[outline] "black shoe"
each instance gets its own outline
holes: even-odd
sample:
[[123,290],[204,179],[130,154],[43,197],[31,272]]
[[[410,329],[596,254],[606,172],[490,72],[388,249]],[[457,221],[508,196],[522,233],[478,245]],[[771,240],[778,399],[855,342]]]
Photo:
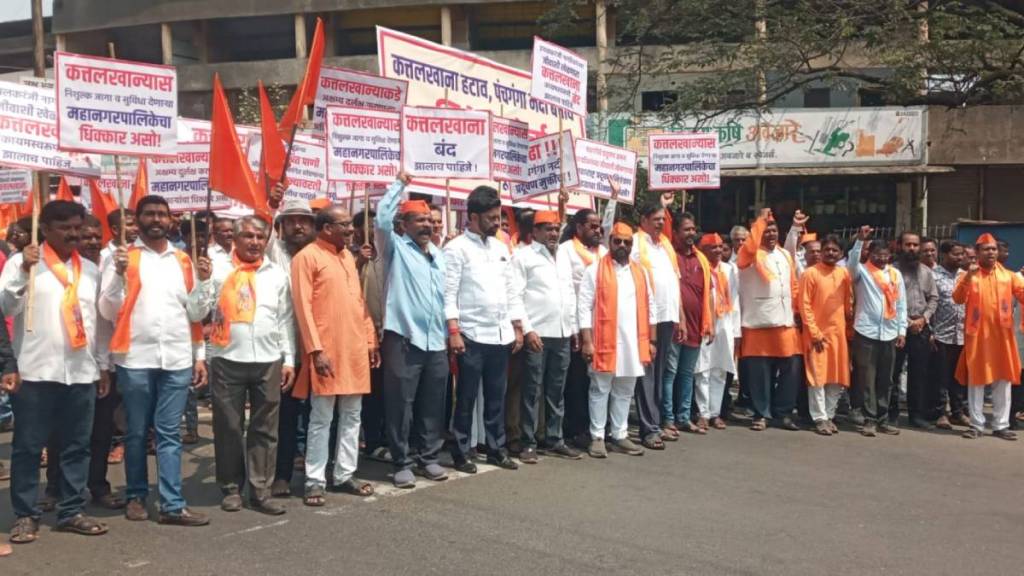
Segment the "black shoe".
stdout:
[[557,446],[542,448],[539,451],[543,454],[573,460],[578,460],[582,458],[581,452],[563,443],[556,445]]
[[796,423],[792,418],[788,417],[784,417],[781,422],[780,427],[782,429],[790,431],[797,431],[801,430],[800,426],[796,424]]
[[915,428],[918,428],[924,430],[934,430],[936,425],[923,419],[917,416],[910,418],[910,425]]
[[477,468],[476,464],[464,458],[455,458],[453,461],[453,467],[456,471],[468,474],[477,474]]
[[508,470],[518,470],[518,465],[515,461],[511,459],[507,453],[502,452],[496,455],[489,455],[486,460],[487,463]]
[[526,447],[520,451],[519,456],[520,461],[526,464],[535,464],[538,462],[538,458],[537,451],[532,447]]
[[861,410],[855,410],[851,409],[848,416],[850,422],[855,426],[863,426],[865,423],[865,418]]

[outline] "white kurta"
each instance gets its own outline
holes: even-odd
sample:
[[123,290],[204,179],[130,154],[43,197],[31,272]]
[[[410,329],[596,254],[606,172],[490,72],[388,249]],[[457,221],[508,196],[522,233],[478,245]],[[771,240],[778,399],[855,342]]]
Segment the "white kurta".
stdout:
[[[714,369],[719,369],[728,373],[736,373],[734,350],[735,338],[741,337],[740,314],[739,285],[736,267],[731,264],[723,262],[718,265],[723,268],[728,279],[732,306],[732,311],[716,320],[714,338],[710,344],[705,341],[701,343],[701,348],[695,368],[695,373],[699,373]],[[715,309],[717,296],[717,274],[711,274],[711,281],[712,314]]]
[[[644,366],[640,360],[637,324],[636,288],[630,267],[614,263],[617,285],[617,311],[616,366],[615,377],[639,377],[644,375]],[[600,261],[589,266],[581,283],[578,304],[578,321],[580,329],[593,329],[597,272]],[[649,315],[648,322],[655,323],[654,302],[648,289],[648,305]]]
[[676,255],[671,253],[654,240],[646,232],[640,231],[634,235],[634,240],[631,256],[634,262],[640,263],[640,255],[639,248],[642,237],[647,243],[649,258],[651,265],[651,273],[648,281],[653,284],[654,315],[657,323],[671,322],[678,323],[680,316],[680,280],[672,261]]

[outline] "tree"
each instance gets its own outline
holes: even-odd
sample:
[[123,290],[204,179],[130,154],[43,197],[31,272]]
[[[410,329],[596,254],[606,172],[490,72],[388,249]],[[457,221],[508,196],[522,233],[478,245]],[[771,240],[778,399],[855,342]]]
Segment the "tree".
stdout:
[[[239,124],[258,125],[260,121],[260,111],[259,94],[257,88],[247,88],[239,91],[237,101],[237,112],[235,120]],[[275,121],[279,120],[288,106],[292,91],[278,84],[272,84],[264,86],[275,115]]]
[[[632,111],[633,103],[644,80],[685,71],[689,73],[665,104],[662,113],[677,118],[685,116],[705,118],[724,112],[771,106],[788,95],[821,83],[842,89],[862,90],[889,105],[964,105],[1024,102],[1024,17],[1020,0],[728,0],[607,0],[615,14],[617,45],[604,65],[610,74],[607,95],[615,111]],[[541,21],[551,32],[572,19],[581,0],[555,0],[555,6]]]

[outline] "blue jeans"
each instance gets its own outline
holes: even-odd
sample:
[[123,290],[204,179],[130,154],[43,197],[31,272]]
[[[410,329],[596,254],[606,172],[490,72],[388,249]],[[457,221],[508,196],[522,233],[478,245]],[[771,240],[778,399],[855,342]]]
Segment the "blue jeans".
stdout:
[[694,381],[694,369],[699,356],[700,346],[693,347],[673,342],[668,351],[662,385],[662,397],[661,418],[663,422],[674,422],[685,423],[690,421]]
[[170,371],[158,369],[128,369],[118,365],[117,370],[119,388],[121,392],[127,420],[127,431],[125,442],[126,498],[145,500],[149,490],[146,443],[147,430],[151,427],[155,429],[160,507],[163,513],[177,513],[186,506],[181,490],[181,445],[180,426],[187,399],[192,377],[192,368]]

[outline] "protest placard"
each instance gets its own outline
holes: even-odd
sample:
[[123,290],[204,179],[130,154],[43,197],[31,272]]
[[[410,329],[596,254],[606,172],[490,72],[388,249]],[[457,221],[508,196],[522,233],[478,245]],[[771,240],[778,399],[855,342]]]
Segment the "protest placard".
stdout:
[[31,171],[23,169],[0,169],[0,204],[19,204],[25,202],[29,195],[32,189],[32,182],[33,176]]
[[[286,177],[288,187],[285,191],[284,198],[300,198],[308,201],[324,197],[327,193],[326,155],[328,150],[322,140],[309,136],[297,134],[293,142]],[[249,138],[247,160],[254,174],[258,174],[260,169],[262,142],[259,134]]]
[[401,139],[402,167],[409,175],[436,178],[491,179],[490,113],[483,111],[456,110],[452,109],[412,107],[406,106],[402,110],[401,125]]
[[585,58],[567,49],[534,36],[531,64],[532,71],[531,96],[584,117],[587,112],[587,62]]
[[0,165],[90,177],[99,176],[98,156],[63,152],[58,149],[56,118],[56,103],[53,90],[0,81]]
[[394,180],[398,173],[401,160],[400,112],[383,111],[336,106],[327,106],[328,164],[328,180],[343,182],[375,182],[388,183]]
[[321,133],[327,133],[324,122],[328,106],[338,106],[399,112],[407,100],[408,82],[404,80],[386,78],[368,73],[342,68],[323,66],[321,68],[314,108],[314,130]]
[[141,63],[61,52],[55,52],[58,142],[62,150],[145,156],[174,155],[176,151],[177,133],[177,84],[175,67]]
[[[161,196],[166,199],[172,212],[197,211],[206,209],[209,172],[209,164],[210,152],[208,143],[184,143],[177,145],[177,153],[173,156],[152,157],[147,160],[147,174],[149,193]],[[225,209],[231,206],[230,198],[214,191],[211,200],[211,207],[215,210]]]
[[523,182],[527,181],[529,138],[529,127],[525,122],[492,116],[491,125],[493,154],[492,165],[492,176],[496,181],[517,182]]
[[[528,123],[532,139],[558,131],[559,117],[563,118],[564,129],[579,137],[585,136],[584,118],[530,97],[530,72],[508,66],[472,53],[428,41],[421,38],[378,26],[377,31],[379,72],[386,77],[406,79],[411,83],[406,104],[420,106],[440,106],[489,111],[495,115]],[[480,181],[454,179],[447,183],[443,180],[415,178],[407,189],[412,192],[444,197],[448,188],[454,201],[464,199]],[[568,209],[572,211],[594,205],[591,197],[570,191]],[[510,204],[514,182],[500,182],[503,203]],[[539,208],[549,208],[546,196],[529,200],[530,205]]]
[[386,193],[389,184],[381,183],[329,182],[327,198],[334,203],[347,202],[350,198],[361,199],[366,195],[373,199],[382,196]]
[[[528,153],[529,163],[526,182],[513,184],[512,199],[515,204],[540,195],[558,193],[562,187],[569,189],[577,186],[579,182],[575,157],[572,134],[564,130],[561,134],[561,152],[559,148],[559,134],[554,134],[530,140]],[[561,177],[559,173],[560,164],[562,168]]]
[[718,133],[676,133],[650,134],[648,138],[648,152],[649,190],[716,189],[720,187],[720,155]]
[[575,143],[575,158],[579,175],[579,183],[576,190],[596,197],[610,198],[611,194],[610,177],[621,187],[617,201],[632,204],[634,200],[636,175],[636,153],[627,149],[585,139],[577,139]]

